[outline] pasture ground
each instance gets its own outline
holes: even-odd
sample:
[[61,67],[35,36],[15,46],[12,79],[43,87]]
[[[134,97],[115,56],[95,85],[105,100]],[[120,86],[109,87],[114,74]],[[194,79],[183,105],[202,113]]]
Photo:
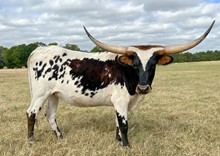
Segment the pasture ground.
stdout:
[[220,62],[200,62],[198,63],[181,63],[158,67],[153,85],[153,90],[138,107],[137,109],[129,113],[129,138],[132,148],[123,148],[115,139],[115,112],[113,107],[79,108],[70,106],[61,101],[58,108],[57,117],[58,123],[64,135],[64,140],[58,140],[51,129],[44,116],[45,104],[43,109],[39,116],[37,125],[35,131],[35,141],[34,145],[30,147],[27,142],[26,110],[30,102],[30,98],[27,73],[26,69],[8,70],[0,70],[0,156],[20,156],[24,155],[37,156],[45,155],[54,156],[66,155],[71,156],[95,155],[106,156],[137,156],[198,156],[220,156]]

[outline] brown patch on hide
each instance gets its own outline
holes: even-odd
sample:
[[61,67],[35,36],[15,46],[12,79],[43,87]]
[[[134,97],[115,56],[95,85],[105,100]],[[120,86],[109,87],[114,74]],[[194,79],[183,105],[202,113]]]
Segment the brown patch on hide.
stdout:
[[[77,78],[79,82],[75,85],[79,87],[83,87],[82,92],[84,95],[86,90],[94,91],[107,87],[110,83],[115,82],[116,84],[120,83],[122,86],[122,77],[121,73],[118,69],[116,61],[112,61],[108,60],[104,62],[105,61],[99,61],[99,60],[84,58],[86,59],[81,60],[77,59],[72,60],[69,66],[70,66],[71,69],[70,74],[71,75],[73,80]],[[81,78],[81,79],[78,78],[82,77]]]
[[163,46],[157,45],[140,45],[136,46],[132,46],[141,50],[148,50],[154,48],[159,48],[159,47],[163,48]]
[[[118,62],[120,62],[120,61],[115,59],[120,59],[116,56],[114,60],[110,60],[102,61],[98,59],[93,59],[85,58],[81,60],[77,59],[73,59],[69,65],[71,69],[69,73],[72,79],[72,80],[79,81],[75,84],[77,88],[81,88],[81,94],[84,94],[89,93],[91,98],[97,93],[99,89],[102,89],[106,87],[110,84],[120,85],[121,87],[126,86],[127,89],[130,95],[134,95],[135,91],[139,78],[136,71],[130,66],[124,66]],[[129,59],[125,57],[123,61],[127,60],[130,64],[132,63],[128,61]],[[130,57],[125,54],[124,56]],[[132,60],[132,58],[134,56],[130,56]]]

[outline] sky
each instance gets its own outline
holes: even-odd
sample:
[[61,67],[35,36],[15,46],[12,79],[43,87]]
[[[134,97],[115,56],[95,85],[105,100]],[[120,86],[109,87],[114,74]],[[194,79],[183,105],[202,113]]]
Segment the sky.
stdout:
[[199,45],[191,50],[197,52],[211,50],[220,50],[220,0],[52,0],[0,0],[0,45],[8,48],[15,45],[23,44],[27,44],[35,42],[43,42],[47,44],[55,42],[62,46],[68,43],[72,44],[76,44],[83,50],[91,50],[95,45],[89,39],[84,31],[83,26],[86,26],[87,30],[97,39],[108,44],[121,46],[140,45],[163,45],[168,46],[182,44],[193,40],[203,34],[214,20],[216,20],[214,27],[206,39]]

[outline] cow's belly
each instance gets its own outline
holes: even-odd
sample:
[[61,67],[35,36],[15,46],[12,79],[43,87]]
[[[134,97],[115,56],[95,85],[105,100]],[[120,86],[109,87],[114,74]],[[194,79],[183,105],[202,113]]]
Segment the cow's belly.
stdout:
[[[109,92],[110,90],[112,91],[112,89],[100,89],[93,97],[87,96],[83,95],[85,94],[76,93],[72,93],[66,94],[63,92],[57,91],[55,94],[60,98],[71,105],[79,107],[87,107],[106,106],[113,106],[112,99],[111,101],[112,96],[112,92]],[[142,100],[143,102],[143,100],[145,96],[144,95],[140,95],[134,94],[136,95],[130,96],[130,100],[128,106],[128,110],[131,111],[135,109]],[[118,90],[119,92],[123,92],[125,90]]]
[[59,95],[57,96],[60,98],[65,101],[65,102],[75,106],[82,107],[87,107],[104,106],[112,106],[111,98],[106,96],[102,96],[100,97],[96,96],[91,98],[91,97],[86,96],[78,94],[74,94],[67,96],[59,92],[55,94]]
[[77,92],[76,89],[72,89],[75,87],[69,88],[69,86],[65,86],[67,87],[62,87],[66,89],[65,90],[57,89],[53,90],[52,94],[54,94],[67,103],[68,103],[75,106],[82,107],[86,107],[105,106],[113,106],[113,104],[111,100],[112,92],[112,90],[116,90],[112,87],[108,86],[107,88],[96,90],[98,91],[90,91],[88,90],[84,92],[83,94],[81,90],[77,88],[78,90]]

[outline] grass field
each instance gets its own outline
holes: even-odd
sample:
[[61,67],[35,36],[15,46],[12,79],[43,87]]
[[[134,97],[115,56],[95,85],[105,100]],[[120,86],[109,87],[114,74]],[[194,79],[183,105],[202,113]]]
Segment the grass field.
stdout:
[[57,118],[60,127],[64,134],[64,140],[58,140],[51,129],[44,116],[44,112],[40,112],[35,132],[35,143],[31,148],[27,142],[26,110],[30,102],[30,98],[27,74],[26,69],[12,70],[0,70],[0,156],[9,156],[32,155],[36,156],[47,155],[60,156],[64,155],[73,156],[93,155],[108,156],[142,156],[220,156],[220,62],[200,62],[198,63],[184,63],[174,64],[167,66],[158,66],[153,86],[153,92],[147,96],[137,109],[129,113],[129,138],[132,148],[123,148],[115,139],[115,110],[111,107],[83,108],[72,107],[61,101],[58,109]]

